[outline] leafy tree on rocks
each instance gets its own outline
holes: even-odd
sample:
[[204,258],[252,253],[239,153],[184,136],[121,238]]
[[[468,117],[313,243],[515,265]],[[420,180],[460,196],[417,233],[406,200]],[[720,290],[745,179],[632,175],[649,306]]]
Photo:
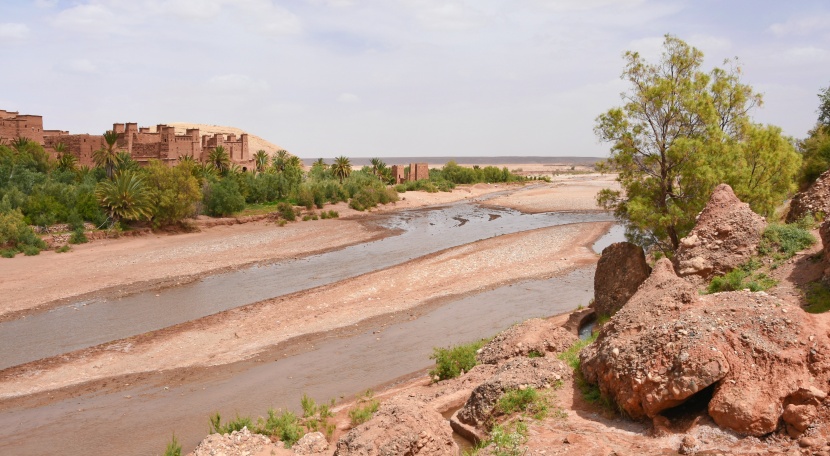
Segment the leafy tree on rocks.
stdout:
[[[598,116],[595,131],[599,138],[612,144],[610,157],[601,169],[617,171],[623,192],[606,189],[599,193],[598,202],[605,208],[614,210],[616,217],[626,222],[628,239],[646,246],[653,246],[669,254],[676,250],[680,240],[693,226],[696,214],[702,209],[716,185],[724,181],[733,186],[739,198],[749,202],[757,212],[767,213],[785,198],[790,189],[799,158],[789,141],[781,136],[780,129],[752,124],[748,112],[761,103],[761,97],[740,80],[740,68],[732,62],[728,69],[716,68],[708,73],[701,71],[703,53],[679,39],[667,34],[662,55],[658,63],[649,63],[637,52],[625,52],[622,78],[630,83],[630,89],[622,95],[625,104]],[[794,161],[796,166],[781,167],[782,160]]]

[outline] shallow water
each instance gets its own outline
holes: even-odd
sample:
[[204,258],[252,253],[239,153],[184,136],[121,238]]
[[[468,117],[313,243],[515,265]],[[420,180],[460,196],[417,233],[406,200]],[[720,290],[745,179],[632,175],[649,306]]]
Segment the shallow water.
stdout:
[[444,207],[403,211],[378,217],[376,223],[387,228],[403,230],[402,234],[322,254],[210,276],[196,282],[165,290],[140,293],[121,298],[88,300],[74,303],[20,319],[0,323],[0,369],[140,334],[196,319],[229,309],[339,281],[399,264],[431,253],[496,236],[564,224],[613,220],[607,213],[556,213],[526,214],[508,209],[485,208],[470,202],[461,202]]
[[32,455],[53,453],[59,447],[64,455],[88,454],[89,448],[106,448],[110,454],[150,455],[161,454],[173,431],[189,452],[207,434],[207,415],[219,411],[226,419],[238,415],[264,416],[268,407],[298,409],[303,393],[320,400],[352,395],[431,365],[429,357],[434,347],[455,345],[491,336],[513,324],[531,317],[552,315],[569,311],[589,301],[593,293],[593,267],[546,280],[514,284],[447,303],[416,319],[383,327],[379,322],[375,329],[348,337],[327,339],[316,344],[311,351],[277,360],[268,359],[240,372],[218,367],[213,375],[196,379],[183,378],[179,385],[153,385],[152,377],[143,385],[116,392],[91,393],[38,407],[0,412],[0,454]]

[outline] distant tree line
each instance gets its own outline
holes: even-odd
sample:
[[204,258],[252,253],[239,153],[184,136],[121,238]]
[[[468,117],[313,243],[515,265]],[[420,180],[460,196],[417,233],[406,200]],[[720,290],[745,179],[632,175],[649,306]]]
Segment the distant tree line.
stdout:
[[85,242],[85,224],[91,224],[97,228],[126,228],[130,224],[141,223],[156,228],[180,223],[185,219],[196,215],[227,216],[256,205],[280,205],[280,211],[287,214],[286,207],[322,208],[325,204],[348,201],[351,207],[360,210],[398,200],[397,192],[406,190],[447,191],[460,183],[517,181],[523,179],[507,171],[491,167],[481,169],[463,168],[451,161],[442,169],[430,170],[430,180],[394,187],[390,169],[381,159],[372,159],[371,165],[355,171],[347,157],[336,157],[330,165],[320,158],[306,173],[299,158],[281,149],[272,155],[260,150],[254,154],[254,169],[246,172],[231,161],[228,152],[221,146],[214,148],[203,163],[185,155],[174,167],[155,160],[142,167],[127,153],[116,148],[117,135],[107,132],[104,136],[106,146],[93,153],[95,167],[78,166],[77,160],[62,143],[56,146],[57,157],[53,159],[39,144],[22,138],[0,145],[0,254],[11,257],[18,252],[34,255],[46,246],[30,227],[68,223],[72,232],[72,242]]

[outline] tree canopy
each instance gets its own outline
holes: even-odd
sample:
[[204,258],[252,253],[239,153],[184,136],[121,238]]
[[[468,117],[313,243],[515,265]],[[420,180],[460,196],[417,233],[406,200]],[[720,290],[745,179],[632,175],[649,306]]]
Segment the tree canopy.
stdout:
[[629,83],[629,89],[622,94],[623,106],[610,109],[596,119],[595,133],[601,140],[611,143],[611,152],[604,169],[616,170],[622,191],[604,189],[597,198],[601,206],[614,210],[616,217],[625,222],[629,239],[642,245],[655,247],[667,253],[673,252],[694,224],[696,214],[702,209],[715,186],[723,182],[730,184],[741,199],[749,202],[754,211],[767,215],[792,191],[793,178],[801,162],[790,140],[782,136],[780,128],[753,124],[748,112],[761,104],[761,96],[740,80],[741,70],[736,61],[726,61],[727,68],[715,68],[709,72],[702,71],[703,53],[675,36],[666,35],[662,55],[656,63],[647,62],[639,53],[631,51],[624,53],[625,66],[621,78]]

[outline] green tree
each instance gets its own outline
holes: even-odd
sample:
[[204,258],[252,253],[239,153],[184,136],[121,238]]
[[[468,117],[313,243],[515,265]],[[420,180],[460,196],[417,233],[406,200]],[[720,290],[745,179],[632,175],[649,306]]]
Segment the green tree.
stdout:
[[830,128],[819,124],[815,128],[810,131],[808,137],[798,143],[799,150],[803,159],[802,167],[799,176],[799,183],[802,188],[805,188],[812,184],[819,176],[830,168]]
[[274,154],[272,158],[272,166],[275,172],[279,173],[283,172],[290,156],[290,154],[285,150],[280,149]]
[[54,147],[57,154],[57,169],[64,171],[75,171],[77,168],[77,164],[78,160],[76,156],[68,152],[67,148],[65,144],[59,141]]
[[215,216],[226,216],[244,209],[245,205],[245,197],[240,191],[239,186],[236,180],[232,178],[225,178],[211,184],[204,193],[204,200],[205,210],[208,215]]
[[259,174],[260,173],[264,172],[268,164],[269,160],[269,156],[266,151],[262,150],[258,150],[254,155],[254,159],[256,170]]
[[118,138],[118,134],[111,130],[104,133],[103,138],[106,145],[102,148],[93,152],[93,159],[97,167],[105,168],[108,179],[113,179],[115,169],[118,164],[118,152],[115,148]]
[[343,156],[339,156],[334,159],[334,163],[330,166],[334,175],[334,176],[338,178],[342,185],[344,179],[350,175],[352,170],[350,161],[347,157]]
[[113,180],[99,182],[95,190],[95,194],[101,206],[105,208],[114,223],[124,220],[132,220],[149,219],[152,215],[152,205],[151,196],[142,179],[136,172],[123,172],[115,175]]
[[822,88],[818,95],[820,102],[818,110],[818,123],[822,126],[826,127],[830,127],[830,86],[826,87],[827,88]]
[[144,170],[145,178],[145,184],[148,189],[153,209],[152,222],[155,227],[177,223],[187,217],[194,215],[196,211],[196,203],[202,199],[202,194],[198,182],[191,169],[197,165],[190,162],[182,162],[174,167],[169,167],[158,160],[151,160]]
[[617,218],[626,222],[628,238],[643,245],[653,245],[667,253],[673,252],[694,224],[696,214],[701,210],[715,185],[722,182],[731,184],[740,198],[750,201],[756,211],[766,213],[785,196],[788,190],[787,180],[793,178],[791,166],[775,177],[775,170],[781,159],[797,159],[791,146],[780,134],[780,129],[752,124],[747,113],[762,100],[750,87],[740,82],[740,68],[734,65],[727,69],[716,68],[708,73],[701,71],[703,53],[675,37],[666,35],[662,57],[656,64],[649,63],[637,52],[626,52],[622,78],[630,83],[630,89],[622,95],[624,104],[597,117],[595,132],[599,138],[612,144],[610,157],[602,168],[616,170],[623,192],[606,189],[599,193],[598,202],[606,208],[613,209]]
[[222,146],[217,146],[211,150],[208,157],[208,161],[220,175],[226,175],[230,169],[231,163],[227,150]]

